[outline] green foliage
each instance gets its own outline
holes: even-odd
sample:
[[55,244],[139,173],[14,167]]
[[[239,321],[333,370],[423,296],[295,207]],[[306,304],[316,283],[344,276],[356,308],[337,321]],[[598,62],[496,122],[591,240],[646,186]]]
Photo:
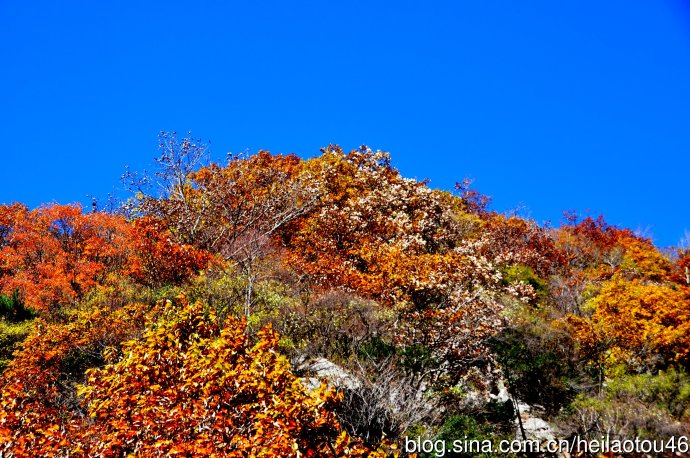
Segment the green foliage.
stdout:
[[31,320],[36,315],[34,311],[25,307],[24,303],[20,296],[19,291],[15,290],[12,295],[5,295],[0,293],[0,371],[4,370],[13,357],[13,353],[19,348],[22,341],[29,335],[31,328]]
[[[205,271],[195,279],[188,295],[189,300],[204,302],[217,318],[219,326],[223,327],[226,320],[230,317],[246,318],[247,323],[247,330],[252,334],[268,323],[274,324],[279,321],[281,310],[289,309],[296,301],[291,292],[289,285],[273,278],[251,278],[239,271],[233,265],[227,265],[221,268],[215,268]],[[284,335],[282,340],[287,343],[290,339],[290,335]]]
[[367,359],[383,359],[394,355],[396,350],[394,345],[389,344],[378,336],[374,336],[367,340],[359,347],[358,351],[360,358]]
[[400,366],[414,372],[420,372],[427,368],[438,364],[434,358],[430,349],[422,344],[416,343],[402,349],[400,352]]
[[16,323],[35,317],[37,315],[32,309],[26,308],[24,302],[21,297],[18,290],[14,290],[11,296],[0,293],[0,317]]
[[594,437],[601,433],[610,432],[612,436],[624,438],[635,437],[654,439],[668,438],[674,435],[687,434],[690,421],[690,375],[682,370],[672,368],[655,374],[624,375],[608,381],[600,395],[579,395],[568,408],[561,421],[572,428],[573,432],[584,434],[588,433]]
[[536,299],[535,303],[538,304],[544,303],[546,298],[548,297],[548,283],[536,274],[531,267],[523,265],[515,265],[501,269],[503,276],[503,281],[507,284],[521,282],[532,287],[535,291]]
[[512,400],[500,401],[496,399],[492,399],[486,406],[486,411],[483,416],[486,421],[501,427],[511,426],[516,418],[516,412]]
[[606,391],[610,397],[619,397],[634,396],[647,403],[655,405],[670,412],[676,417],[687,417],[690,413],[690,375],[682,369],[671,368],[666,371],[659,371],[657,375],[647,374],[631,375],[612,380],[608,383]]
[[17,323],[9,321],[5,319],[0,319],[0,371],[4,371],[5,368],[9,363],[13,357],[13,353],[20,348],[20,343],[30,334],[32,322],[30,321],[24,321]]
[[368,355],[374,357],[392,354],[392,349],[386,342],[392,341],[392,324],[395,316],[389,311],[380,309],[377,303],[343,291],[333,290],[317,296],[305,304],[298,300],[285,301],[279,306],[278,317],[275,323],[276,327],[284,336],[289,337],[296,349],[304,353],[323,356],[341,364],[355,357]]
[[522,400],[530,404],[540,404],[550,413],[555,413],[577,395],[576,387],[582,383],[584,376],[577,358],[575,345],[571,337],[565,332],[554,328],[549,321],[531,313],[516,319],[513,325],[505,329],[490,341],[491,347],[496,354],[506,376],[512,393]]
[[[454,415],[447,418],[441,427],[440,431],[435,440],[441,440],[445,442],[446,456],[450,456],[458,458],[473,457],[486,457],[497,456],[492,454],[481,453],[481,447],[476,444],[488,443],[495,444],[499,438],[496,430],[490,425],[479,421],[471,416],[463,415]],[[453,449],[455,440],[470,450],[456,453],[448,452]],[[431,454],[421,453],[419,458],[430,458],[437,455]]]

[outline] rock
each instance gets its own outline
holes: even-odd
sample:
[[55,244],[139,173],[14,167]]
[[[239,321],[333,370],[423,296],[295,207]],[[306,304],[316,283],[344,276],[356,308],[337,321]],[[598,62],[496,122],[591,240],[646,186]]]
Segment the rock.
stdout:
[[[523,426],[527,440],[537,440],[541,442],[549,441],[555,439],[553,428],[547,422],[540,418],[535,417],[531,417],[526,420],[523,420]],[[519,426],[516,435],[517,438],[522,439],[522,435]]]
[[[358,379],[350,374],[341,367],[334,363],[324,358],[316,358],[312,359],[305,359],[300,362],[296,369],[299,373],[309,373],[310,377],[303,378],[305,385],[308,388],[314,384],[313,379],[320,380],[326,379],[329,383],[338,388],[355,389],[360,387],[361,383]],[[319,385],[314,386],[313,389]]]
[[497,394],[490,393],[489,396],[492,399],[502,403],[509,401],[509,394],[507,389],[502,378],[498,378],[496,384]]
[[308,391],[310,392],[320,387],[321,383],[321,382],[318,378],[312,377],[303,377],[299,379]]
[[530,413],[532,412],[532,408],[530,405],[518,400],[517,403],[517,410],[523,420],[524,421],[529,418],[530,418]]

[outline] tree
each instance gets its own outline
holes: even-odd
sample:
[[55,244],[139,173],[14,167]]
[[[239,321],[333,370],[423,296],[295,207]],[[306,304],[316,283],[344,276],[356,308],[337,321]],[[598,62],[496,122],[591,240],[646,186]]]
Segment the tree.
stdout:
[[140,218],[130,223],[120,216],[101,212],[83,213],[79,205],[47,205],[31,211],[22,205],[0,206],[0,234],[2,241],[0,248],[0,292],[12,295],[16,289],[28,307],[42,313],[55,311],[63,305],[74,304],[95,289],[117,283],[119,278],[128,275],[138,281],[150,285],[183,282],[210,260],[209,254],[191,246],[176,242],[166,225],[154,218]]
[[575,335],[581,343],[585,355],[604,370],[623,364],[637,371],[653,369],[675,363],[687,364],[690,357],[690,289],[682,286],[645,282],[639,279],[629,280],[617,277],[604,284],[599,294],[588,303],[593,311],[591,318],[582,318],[570,317],[569,321],[576,327]]
[[154,217],[145,216],[134,220],[132,224],[131,242],[132,250],[125,272],[138,281],[151,286],[158,286],[182,283],[193,276],[201,269],[207,266],[212,257],[210,253],[199,249],[193,246],[176,242],[164,222]]
[[48,311],[62,304],[69,304],[82,297],[96,286],[107,281],[110,274],[122,270],[130,255],[130,227],[121,217],[103,213],[84,214],[78,205],[47,205],[31,211],[22,205],[0,206],[0,224],[3,242],[0,246],[0,291],[11,295],[15,290],[19,291],[27,306],[38,311]]
[[87,384],[81,388],[93,425],[83,431],[76,452],[110,456],[130,454],[149,457],[164,456],[357,456],[368,454],[367,450],[343,431],[331,410],[339,397],[324,385],[310,394],[290,372],[287,360],[276,352],[279,337],[268,327],[258,333],[256,342],[251,342],[245,331],[245,323],[232,317],[223,330],[219,329],[212,314],[199,303],[191,304],[180,298],[180,304],[167,308],[156,325],[149,328],[140,339],[123,344],[123,358],[118,361],[113,352],[106,353],[111,362],[103,368],[89,371]]

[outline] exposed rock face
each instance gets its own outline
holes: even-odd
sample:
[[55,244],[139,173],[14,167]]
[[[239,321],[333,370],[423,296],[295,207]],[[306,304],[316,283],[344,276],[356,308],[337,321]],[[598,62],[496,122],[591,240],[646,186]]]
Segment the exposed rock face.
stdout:
[[[550,424],[540,418],[534,417],[530,417],[523,421],[523,426],[527,440],[539,440],[540,442],[544,442],[552,440],[555,438],[554,431]],[[521,433],[518,428],[516,435],[517,438],[522,439]]]
[[361,382],[341,367],[327,359],[319,357],[320,358],[304,358],[295,362],[294,366],[297,373],[309,375],[305,377],[300,378],[309,391],[318,387],[323,379],[339,389],[343,388],[352,390],[361,387]]
[[[323,357],[308,357],[304,356],[292,362],[296,373],[304,376],[300,379],[307,389],[311,391],[319,387],[324,380],[331,385],[339,389],[355,390],[362,387],[362,382],[340,366]],[[550,424],[537,416],[541,409],[538,405],[533,406],[517,400],[517,409],[527,441],[532,441],[536,440],[543,444],[550,440],[556,439],[556,432]],[[492,400],[502,403],[511,401],[508,391],[502,378],[498,377],[491,392],[470,391],[467,395],[465,400],[466,404],[483,404]],[[519,440],[523,439],[520,423],[516,416],[515,421],[515,437]],[[396,392],[389,392],[391,405],[397,406]]]
[[[515,419],[516,439],[523,440],[523,429],[524,431],[524,437],[528,441],[537,441],[544,446],[550,441],[556,440],[556,432],[550,424],[541,418],[537,417],[537,412],[541,410],[541,406],[531,406],[521,401],[517,401],[517,409],[519,417]],[[521,422],[522,428],[520,426]]]
[[543,444],[550,440],[556,439],[557,433],[549,423],[538,416],[543,413],[543,407],[536,405],[531,405],[519,400],[515,401],[511,398],[502,375],[498,370],[491,374],[494,375],[490,391],[484,392],[473,390],[468,392],[465,398],[465,402],[466,406],[479,405],[492,401],[497,402],[502,404],[511,402],[519,415],[522,423],[522,429],[520,427],[520,422],[516,416],[514,421],[515,427],[515,437],[519,440],[523,440],[522,430],[524,429],[525,436],[528,441],[532,441],[536,440]]

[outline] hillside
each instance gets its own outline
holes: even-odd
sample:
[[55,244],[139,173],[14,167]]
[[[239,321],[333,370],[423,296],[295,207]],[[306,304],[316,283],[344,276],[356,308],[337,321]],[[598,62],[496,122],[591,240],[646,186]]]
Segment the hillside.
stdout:
[[[489,200],[462,181],[453,192],[429,188],[428,183],[402,177],[387,154],[364,147],[347,153],[332,145],[311,159],[262,151],[252,156],[230,156],[224,164],[203,164],[200,145],[165,134],[157,174],[141,180],[130,174],[131,198],[106,211],[52,203],[32,210],[20,203],[0,205],[0,393],[0,456],[407,456],[410,440],[429,440],[448,452],[455,440],[484,440],[601,438],[668,440],[690,435],[690,249],[663,251],[632,231],[607,224],[605,219],[568,214],[560,227],[544,227],[531,220],[490,211]],[[453,456],[481,456],[477,451]]]

